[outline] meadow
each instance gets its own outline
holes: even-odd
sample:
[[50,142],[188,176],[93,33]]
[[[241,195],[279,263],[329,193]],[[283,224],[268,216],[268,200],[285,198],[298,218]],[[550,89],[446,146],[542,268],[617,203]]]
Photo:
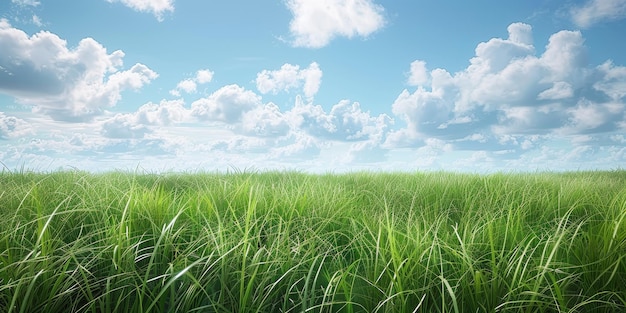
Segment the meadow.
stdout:
[[181,173],[160,174],[116,172],[97,174],[75,171],[40,173],[3,171],[0,175],[0,312],[383,312],[625,312],[626,306],[626,170],[558,173],[504,173],[484,175],[439,172],[429,173],[385,173],[309,174],[293,172]]

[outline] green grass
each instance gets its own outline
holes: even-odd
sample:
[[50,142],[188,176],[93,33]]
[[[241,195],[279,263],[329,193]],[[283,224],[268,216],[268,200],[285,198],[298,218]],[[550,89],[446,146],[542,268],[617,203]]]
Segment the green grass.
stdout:
[[40,173],[0,172],[0,312],[433,312],[624,312],[626,306],[626,171],[480,175],[443,173],[362,173],[315,175],[291,172],[211,174],[152,174],[63,172]]

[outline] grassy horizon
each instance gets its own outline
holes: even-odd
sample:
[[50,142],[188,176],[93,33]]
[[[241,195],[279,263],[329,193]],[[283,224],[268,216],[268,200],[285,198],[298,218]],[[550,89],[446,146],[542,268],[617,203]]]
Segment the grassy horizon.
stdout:
[[114,172],[95,174],[77,171],[44,173],[0,172],[0,312],[425,312],[621,312],[626,308],[626,170],[553,173],[463,174],[441,172],[429,173],[385,173],[307,174],[296,172],[175,173],[153,174]]

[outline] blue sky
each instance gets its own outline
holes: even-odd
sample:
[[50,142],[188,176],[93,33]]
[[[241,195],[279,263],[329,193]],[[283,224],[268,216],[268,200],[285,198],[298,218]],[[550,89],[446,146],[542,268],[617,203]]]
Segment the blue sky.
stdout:
[[233,169],[292,169],[317,172],[367,170],[401,171],[438,170],[478,172],[601,169],[624,168],[626,157],[626,0],[532,1],[298,0],[256,1],[95,0],[91,1],[65,0],[62,5],[46,0],[5,0],[0,2],[0,161],[10,170],[23,168],[46,171],[72,167],[92,171],[141,168],[151,171],[209,171]]

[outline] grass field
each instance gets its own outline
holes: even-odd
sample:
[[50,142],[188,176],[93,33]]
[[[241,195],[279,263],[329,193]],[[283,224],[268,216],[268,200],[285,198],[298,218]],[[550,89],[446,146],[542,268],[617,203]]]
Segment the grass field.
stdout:
[[363,173],[312,175],[292,172],[209,174],[156,174],[60,172],[48,173],[0,172],[0,312],[420,312],[625,312],[626,304],[626,171],[592,172],[475,175],[444,173]]

